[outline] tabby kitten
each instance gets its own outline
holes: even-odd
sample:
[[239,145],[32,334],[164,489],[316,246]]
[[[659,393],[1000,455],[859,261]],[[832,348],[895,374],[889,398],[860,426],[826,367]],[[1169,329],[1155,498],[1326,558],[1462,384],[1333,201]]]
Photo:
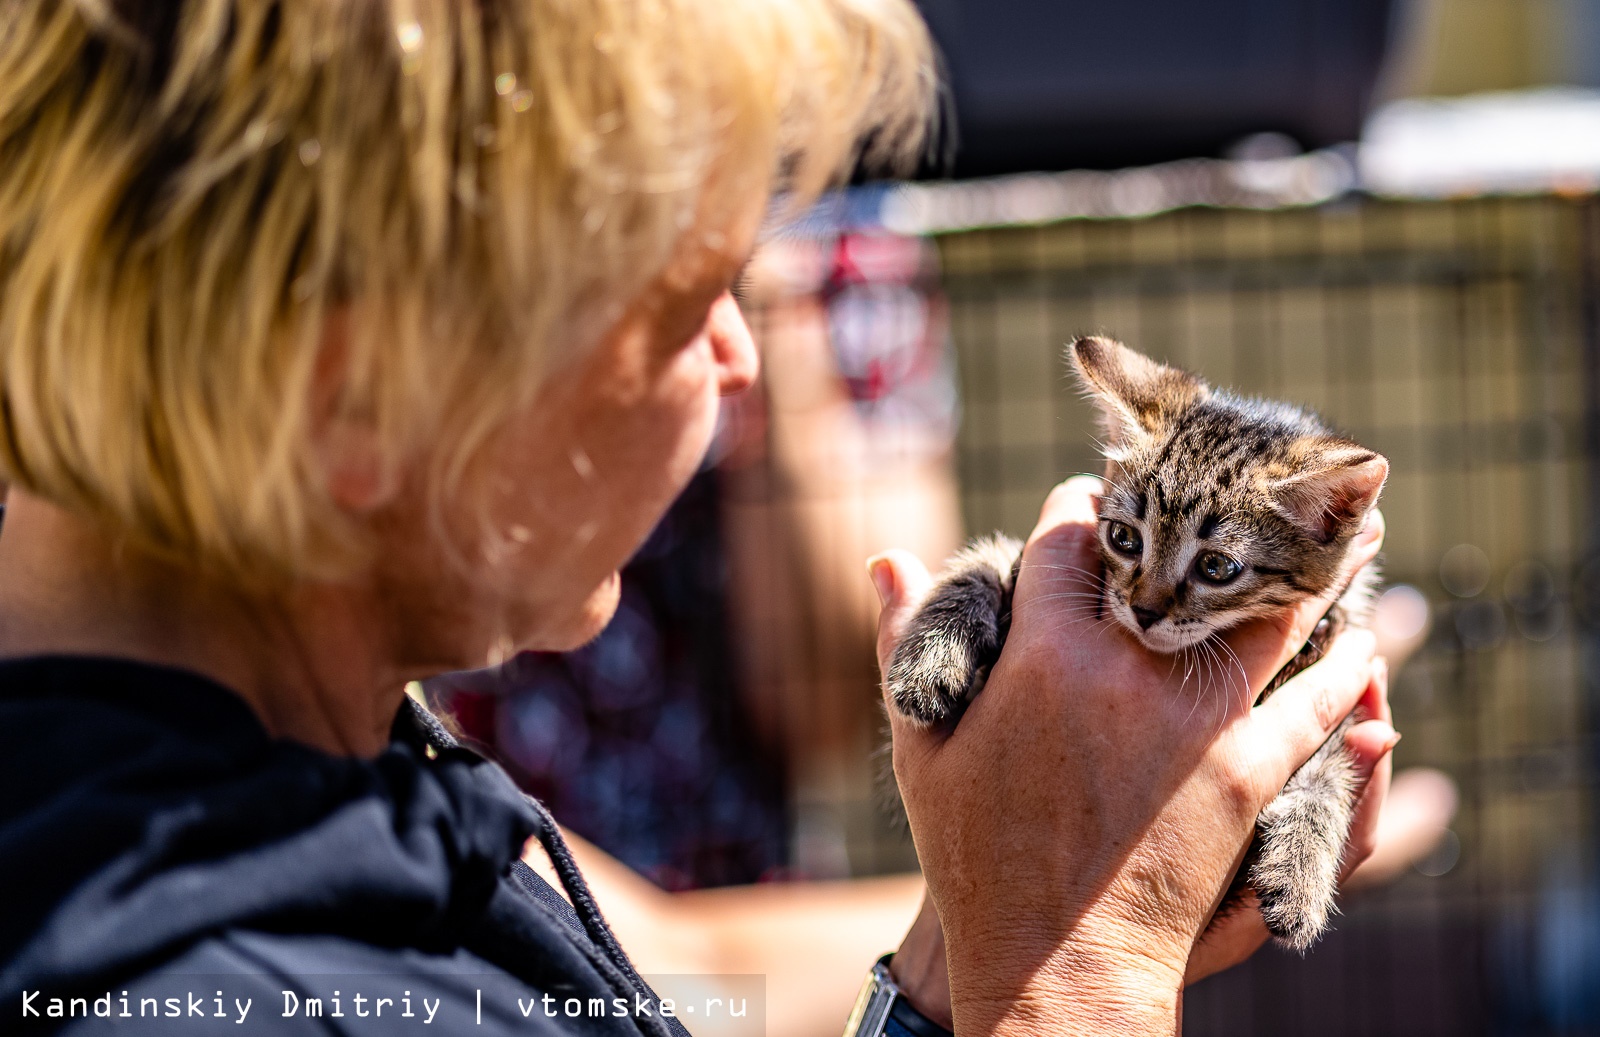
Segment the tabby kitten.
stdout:
[[[1334,433],[1309,412],[1289,405],[1239,397],[1103,338],[1084,338],[1068,351],[1085,390],[1097,404],[1104,431],[1107,488],[1099,506],[1099,545],[1104,569],[1099,614],[1123,625],[1142,645],[1158,653],[1179,653],[1253,617],[1281,611],[1332,589],[1350,545],[1377,499],[1389,469],[1384,457]],[[892,700],[904,715],[923,725],[952,724],[986,679],[1009,630],[1011,589],[1021,563],[1019,542],[999,536],[981,540],[957,554],[910,622],[885,677]],[[1333,910],[1339,862],[1353,812],[1353,765],[1342,739],[1354,720],[1347,718],[1258,818],[1256,838],[1229,902],[1238,901],[1243,880],[1256,892],[1268,927],[1281,943],[1304,952],[1321,935]],[[1262,696],[1312,663],[1344,625],[1368,623],[1378,574],[1367,565],[1342,592],[1307,644]]]

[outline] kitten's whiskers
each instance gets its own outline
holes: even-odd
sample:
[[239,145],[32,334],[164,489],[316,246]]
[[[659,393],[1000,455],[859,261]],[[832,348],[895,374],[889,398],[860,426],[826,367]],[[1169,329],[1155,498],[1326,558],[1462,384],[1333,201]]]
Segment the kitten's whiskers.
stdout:
[[1249,690],[1249,675],[1236,653],[1226,641],[1214,635],[1208,641],[1214,643],[1216,649],[1225,654],[1235,670],[1239,673],[1241,680],[1241,687],[1247,694]]
[[1103,588],[1107,585],[1104,573],[1098,573],[1080,566],[1038,562],[1024,561],[1020,570],[1042,569],[1069,573],[1087,578],[1093,583]]

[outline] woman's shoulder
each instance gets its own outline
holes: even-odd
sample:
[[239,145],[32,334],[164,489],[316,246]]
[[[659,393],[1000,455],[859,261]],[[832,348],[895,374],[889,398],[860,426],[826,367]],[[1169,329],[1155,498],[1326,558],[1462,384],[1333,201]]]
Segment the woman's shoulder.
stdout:
[[[377,1017],[415,1025],[429,1010],[455,1017],[470,1009],[475,1033],[497,1019],[522,1031],[638,1033],[631,1020],[588,1010],[618,987],[580,926],[519,879],[518,856],[539,819],[496,767],[459,749],[430,755],[401,741],[376,760],[336,758],[267,738],[221,689],[194,676],[114,661],[38,661],[0,664],[0,720],[26,718],[31,735],[0,761],[0,781],[15,793],[0,809],[0,882],[25,904],[0,932],[0,1002],[30,997],[24,1018],[45,1027],[118,1025],[118,1032],[179,1032],[176,1022],[250,1014],[237,1033],[335,1032]],[[582,995],[583,1011],[577,1019],[542,1002],[544,989]]]

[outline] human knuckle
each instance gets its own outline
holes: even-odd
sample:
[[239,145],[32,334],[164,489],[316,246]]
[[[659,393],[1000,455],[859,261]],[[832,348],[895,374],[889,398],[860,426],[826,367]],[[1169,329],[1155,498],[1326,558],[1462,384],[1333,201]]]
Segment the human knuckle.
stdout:
[[1313,687],[1311,697],[1311,707],[1314,718],[1319,728],[1323,731],[1331,730],[1342,718],[1339,702],[1334,688],[1324,683],[1319,683]]
[[1230,801],[1242,802],[1253,798],[1258,784],[1254,768],[1240,762],[1223,769],[1221,786]]
[[1323,614],[1323,610],[1319,608],[1308,610],[1302,608],[1285,618],[1283,625],[1288,649],[1297,654],[1303,645],[1310,639]]
[[1233,815],[1253,817],[1259,810],[1263,800],[1263,782],[1261,769],[1243,755],[1234,755],[1225,760],[1218,772],[1217,784],[1227,808]]
[[1259,813],[1263,805],[1270,796],[1264,789],[1265,784],[1258,773],[1240,774],[1235,779],[1224,784],[1223,791],[1228,817],[1238,820],[1253,820]]

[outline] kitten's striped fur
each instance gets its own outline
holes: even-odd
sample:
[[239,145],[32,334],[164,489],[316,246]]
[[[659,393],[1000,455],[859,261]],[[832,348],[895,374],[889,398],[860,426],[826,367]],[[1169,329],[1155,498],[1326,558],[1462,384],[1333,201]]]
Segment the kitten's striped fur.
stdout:
[[[1238,397],[1103,338],[1084,338],[1069,347],[1070,360],[1101,415],[1107,464],[1099,527],[1104,583],[1099,609],[1155,652],[1176,653],[1255,616],[1280,612],[1307,598],[1333,591],[1349,547],[1376,501],[1389,469],[1385,458],[1335,433],[1310,412],[1290,405]],[[1007,537],[981,539],[956,556],[908,626],[885,677],[892,699],[905,715],[923,724],[951,724],[981,686],[1004,644],[1021,545]],[[1353,807],[1353,768],[1343,742],[1347,719],[1263,812],[1242,878],[1257,895],[1269,927],[1280,942],[1303,951],[1316,942],[1332,913],[1338,869]],[[1344,623],[1366,624],[1378,578],[1368,565],[1343,592],[1307,645],[1273,682],[1266,694],[1313,662]]]

